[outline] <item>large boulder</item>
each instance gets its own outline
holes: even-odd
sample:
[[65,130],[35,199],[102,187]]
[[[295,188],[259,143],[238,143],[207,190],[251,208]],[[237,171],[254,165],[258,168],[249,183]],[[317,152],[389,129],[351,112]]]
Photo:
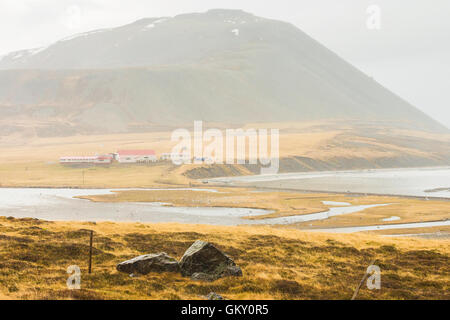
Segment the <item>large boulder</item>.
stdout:
[[119,263],[116,267],[118,271],[130,274],[140,274],[144,275],[152,272],[156,272],[160,273],[165,272],[180,272],[180,268],[179,264],[177,260],[163,252],[156,254],[150,254],[139,256],[129,260]]
[[184,254],[180,262],[181,273],[185,276],[190,276],[193,280],[212,281],[222,277],[231,276],[242,276],[242,270],[226,255],[209,242],[208,242],[198,240],[190,246]]

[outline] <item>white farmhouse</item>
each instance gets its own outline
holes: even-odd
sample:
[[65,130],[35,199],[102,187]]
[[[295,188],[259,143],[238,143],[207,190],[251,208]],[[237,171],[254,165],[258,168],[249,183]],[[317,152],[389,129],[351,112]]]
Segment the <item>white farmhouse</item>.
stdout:
[[163,161],[180,161],[184,163],[189,163],[190,161],[190,156],[184,153],[163,153],[162,155],[161,153],[160,160]]
[[154,150],[119,150],[117,153],[117,161],[120,163],[144,163],[155,162],[157,161],[156,154]]

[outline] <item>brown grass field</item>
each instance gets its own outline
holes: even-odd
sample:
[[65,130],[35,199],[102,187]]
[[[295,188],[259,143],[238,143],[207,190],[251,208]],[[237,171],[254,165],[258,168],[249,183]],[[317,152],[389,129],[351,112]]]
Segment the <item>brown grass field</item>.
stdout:
[[[216,206],[272,209],[274,213],[255,219],[313,213],[328,209],[321,201],[349,202],[353,205],[387,203],[392,205],[289,227],[250,226],[228,227],[170,224],[51,222],[0,217],[0,299],[203,299],[211,290],[229,299],[350,299],[371,260],[376,258],[382,272],[382,290],[361,289],[358,299],[450,299],[450,248],[448,239],[431,240],[418,238],[387,238],[377,232],[354,234],[327,234],[308,232],[301,229],[392,223],[380,220],[393,216],[400,216],[400,223],[448,219],[450,202],[393,197],[285,192],[256,192],[252,189],[236,188],[217,188],[221,193],[178,191],[126,191],[104,196],[86,197],[93,201],[147,201],[168,202],[176,206]],[[112,152],[122,149],[155,149],[158,153],[169,152],[172,146],[169,132],[152,132],[114,135],[36,138],[10,137],[0,139],[0,187],[55,187],[118,188],[198,186],[202,183],[184,176],[186,166],[176,167],[167,162],[143,166],[112,165],[108,167],[74,168],[58,165],[58,157],[66,155],[87,155]],[[300,125],[296,124],[267,124],[263,126],[283,129],[280,145],[280,156],[300,155],[323,160],[341,156],[351,157],[363,154],[368,159],[404,155],[423,157],[435,157],[411,146],[393,144],[386,140],[376,140],[361,136],[349,137],[350,128],[316,129],[325,124]],[[138,255],[163,251],[178,259],[196,239],[211,241],[231,257],[243,268],[244,278],[225,278],[210,283],[196,282],[174,274],[153,274],[132,278],[115,270],[115,264]],[[82,270],[82,290],[68,290],[66,286],[69,265],[79,265]],[[450,137],[408,131],[397,132],[407,138],[448,142]],[[94,273],[87,274],[88,230],[94,230]],[[382,234],[402,233],[450,232],[449,227],[386,231]]]
[[111,167],[101,166],[96,166],[84,168],[69,167],[54,163],[32,162],[27,162],[23,163],[6,163],[0,164],[0,186],[7,187],[63,187],[86,188],[106,188],[149,187],[175,185],[188,185],[190,180],[180,173],[185,168],[173,166],[170,162],[163,162],[152,165],[112,165]]
[[[418,239],[389,238],[367,235],[344,235],[311,233],[290,229],[279,229],[268,227],[219,227],[196,225],[164,224],[47,222],[30,219],[0,218],[0,297],[7,299],[203,299],[211,290],[230,299],[350,299],[371,260],[377,259],[376,263],[381,269],[381,290],[369,290],[363,286],[358,299],[450,299],[450,248],[448,239],[439,241]],[[164,251],[178,259],[196,239],[211,241],[231,257],[242,267],[244,276],[240,278],[225,278],[212,282],[196,282],[176,274],[151,274],[134,278],[119,273],[114,269],[117,263],[140,254]],[[66,270],[69,265],[79,265],[82,271],[81,290],[68,290],[66,286],[67,275]],[[88,245],[89,239],[87,230],[94,230],[93,274],[87,274]]]
[[[87,169],[62,167],[58,163],[60,156],[102,154],[114,152],[120,149],[154,149],[158,155],[170,151],[176,143],[171,141],[171,131],[143,133],[124,133],[118,134],[59,137],[28,137],[16,136],[0,137],[0,186],[84,187],[147,187],[161,185],[172,185],[196,183],[182,174],[187,170],[187,166],[175,167],[168,163],[163,163],[153,166],[113,166],[109,168],[96,167]],[[277,123],[249,124],[243,128],[280,128],[280,157],[301,156],[325,161],[339,157],[351,159],[362,157],[370,162],[382,158],[408,157],[437,158],[436,152],[426,152],[414,146],[434,144],[439,151],[441,146],[449,143],[450,135],[425,133],[408,130],[378,130],[382,133],[380,138],[376,139],[365,136],[364,131],[353,130],[349,124],[321,122],[312,123]],[[401,143],[397,143],[389,138],[388,132],[392,135],[399,135]],[[242,169],[241,174],[252,174]],[[190,170],[197,166],[189,166]],[[216,124],[209,124],[211,128]],[[188,125],[187,129],[192,130]]]

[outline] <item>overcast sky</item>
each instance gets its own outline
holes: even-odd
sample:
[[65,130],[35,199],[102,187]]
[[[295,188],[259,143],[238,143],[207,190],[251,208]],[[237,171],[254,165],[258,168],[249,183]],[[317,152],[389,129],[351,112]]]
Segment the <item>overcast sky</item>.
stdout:
[[[287,21],[292,23],[391,90],[450,128],[450,0],[444,0],[294,0],[131,0],[0,0],[0,55],[17,50],[44,46],[71,34],[107,27],[113,27],[129,23],[144,17],[172,16],[177,14],[191,12],[201,12],[214,8],[242,9],[259,16]],[[367,10],[370,5],[377,5],[380,9],[380,29],[369,29],[366,24],[369,17]]]

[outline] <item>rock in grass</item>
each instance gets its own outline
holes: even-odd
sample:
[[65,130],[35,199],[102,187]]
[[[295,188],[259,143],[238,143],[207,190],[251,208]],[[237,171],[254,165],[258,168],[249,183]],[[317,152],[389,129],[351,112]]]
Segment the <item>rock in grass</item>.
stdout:
[[209,300],[226,300],[222,296],[214,292],[211,292],[205,297]]
[[192,280],[212,281],[222,277],[231,276],[242,276],[242,270],[234,263],[235,262],[209,242],[197,240],[184,254],[180,262],[181,273],[185,276],[190,276]]
[[119,263],[116,267],[117,271],[132,274],[138,274],[145,275],[151,272],[156,272],[160,273],[167,272],[180,272],[180,267],[178,261],[165,253],[160,253],[156,254],[150,254],[139,256],[129,260]]
[[200,281],[211,282],[216,280],[220,277],[218,277],[214,275],[204,273],[200,272],[195,272],[197,273],[194,273],[190,276],[191,280]]

